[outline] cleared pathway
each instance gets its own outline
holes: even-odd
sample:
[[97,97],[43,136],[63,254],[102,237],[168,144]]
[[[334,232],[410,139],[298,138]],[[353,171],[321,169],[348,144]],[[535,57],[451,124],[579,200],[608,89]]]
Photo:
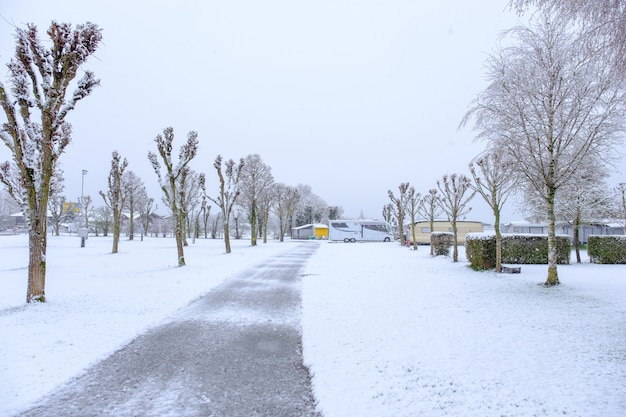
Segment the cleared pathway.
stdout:
[[316,242],[306,242],[279,254],[252,268],[234,276],[212,291],[181,310],[167,322],[150,330],[44,399],[20,416],[161,416],[228,416],[317,417],[308,370],[302,364],[300,319],[301,313],[301,274],[306,261],[319,247]]

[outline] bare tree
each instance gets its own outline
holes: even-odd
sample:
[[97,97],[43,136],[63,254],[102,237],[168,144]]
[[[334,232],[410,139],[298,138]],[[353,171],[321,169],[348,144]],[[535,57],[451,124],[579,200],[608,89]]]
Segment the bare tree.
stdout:
[[161,166],[157,154],[149,151],[148,158],[157,176],[158,182],[163,194],[163,201],[170,210],[172,215],[174,231],[177,246],[178,266],[185,266],[184,249],[185,222],[184,203],[186,181],[190,171],[189,164],[197,154],[198,146],[197,132],[191,130],[187,136],[187,141],[180,149],[178,162],[175,166],[172,157],[172,145],[174,138],[174,132],[172,127],[166,127],[162,134],[156,136],[155,141],[159,155],[165,166],[165,174],[161,175]]
[[47,212],[51,180],[59,159],[71,140],[71,126],[65,120],[69,112],[75,108],[77,102],[88,96],[99,82],[89,70],[75,83],[75,89],[72,94],[66,94],[80,69],[97,48],[102,38],[100,27],[91,23],[76,26],[73,30],[70,24],[59,24],[53,21],[48,31],[50,50],[41,42],[35,25],[30,24],[24,29],[16,28],[16,43],[15,56],[8,65],[11,88],[10,93],[0,81],[0,103],[6,118],[0,130],[0,138],[13,154],[12,161],[0,164],[0,179],[14,199],[20,204],[28,222],[29,234],[29,254],[27,302],[45,302],[45,287],[47,240]]
[[65,196],[61,195],[64,189],[62,173],[62,170],[56,170],[51,181],[48,204],[49,217],[53,228],[53,232],[55,236],[59,236],[61,223],[64,219],[67,209]]
[[494,216],[494,227],[496,242],[496,258],[495,271],[501,272],[502,254],[502,237],[500,229],[500,222],[501,212],[505,203],[515,188],[514,171],[515,167],[514,162],[506,158],[507,155],[497,151],[492,151],[481,155],[474,159],[469,165],[469,169],[474,181],[470,183],[470,187],[481,196],[491,209]]
[[602,42],[602,48],[618,66],[622,71],[626,71],[626,3],[622,0],[591,0],[587,1],[577,0],[510,0],[508,4],[520,14],[525,12],[529,6],[536,6],[546,11],[555,13],[565,18],[581,23],[584,37],[590,37]]
[[287,231],[290,227],[291,220],[297,208],[299,200],[299,194],[297,188],[280,183],[274,185],[275,198],[273,208],[279,222],[279,238],[280,242],[284,242],[284,237]]
[[304,184],[298,184],[296,187],[299,197],[298,202],[298,207],[294,213],[295,221],[295,226],[299,226],[307,224],[319,223],[323,221],[328,205],[323,199],[313,192],[311,186]]
[[274,192],[273,181],[270,188],[266,190],[258,200],[258,207],[259,219],[260,233],[263,239],[263,243],[267,243],[268,236],[268,232],[270,220],[270,213],[273,203],[275,197]]
[[[187,235],[192,237],[192,240],[195,244],[195,239],[199,233],[199,224],[200,208],[203,202],[206,198],[205,179],[205,175],[191,170],[186,181],[184,193],[184,198],[182,201],[183,207],[183,211],[186,217]],[[185,241],[185,246],[187,246],[187,242]]]
[[399,184],[399,193],[396,197],[391,190],[388,190],[388,195],[390,200],[392,204],[391,206],[393,214],[397,220],[397,225],[399,232],[400,236],[400,242],[401,246],[406,246],[406,238],[404,232],[404,220],[406,213],[406,202],[408,197],[409,187],[409,182]]
[[418,246],[416,241],[415,230],[416,217],[419,211],[420,207],[422,203],[422,198],[421,193],[417,192],[412,185],[408,191],[406,201],[406,211],[410,217],[411,223],[411,242],[414,250],[418,250]]
[[559,190],[559,194],[555,208],[556,217],[569,224],[573,231],[573,242],[577,263],[581,263],[580,248],[580,228],[584,225],[593,222],[600,222],[604,219],[609,217],[613,195],[607,192],[608,187],[605,180],[608,174],[601,164],[583,164],[576,172],[575,176]]
[[125,203],[125,196],[122,183],[124,172],[128,165],[127,159],[121,160],[121,157],[117,151],[113,151],[112,154],[111,168],[108,179],[108,188],[107,192],[99,191],[106,205],[111,209],[113,220],[112,224],[113,228],[113,235],[112,254],[118,253],[119,240],[120,236],[122,211]]
[[136,214],[147,198],[147,193],[143,181],[132,171],[126,171],[122,179],[123,192],[125,195],[125,207],[128,211],[129,223],[128,232],[129,240],[134,240],[134,227]]
[[223,170],[222,156],[218,155],[214,163],[214,167],[217,173],[219,181],[219,194],[216,198],[207,197],[212,201],[221,209],[226,253],[231,253],[230,236],[230,229],[229,220],[231,216],[233,208],[237,201],[237,199],[241,193],[241,176],[245,161],[242,157],[237,165],[232,158],[226,162]]
[[207,201],[209,201],[208,200],[204,194],[202,204],[200,210],[202,221],[203,226],[204,238],[207,239],[208,237],[208,232],[209,222],[211,214],[211,210],[212,206],[209,205]]
[[107,205],[99,207],[95,210],[96,230],[96,236],[98,228],[102,229],[103,236],[108,236],[109,228],[112,222],[112,211]]
[[488,60],[487,67],[489,85],[472,103],[462,123],[474,118],[479,139],[488,140],[492,147],[509,154],[516,162],[522,180],[528,182],[545,202],[549,227],[548,238],[549,251],[547,285],[559,285],[557,262],[554,207],[557,191],[572,178],[579,166],[590,159],[607,161],[624,130],[625,100],[623,81],[601,55],[601,44],[594,44],[588,39],[583,41],[572,33],[566,21],[544,14],[533,26],[516,28],[510,31],[513,38],[512,45],[502,48]]
[[393,207],[390,203],[383,206],[382,213],[383,220],[390,224],[392,224],[393,211]]
[[[418,212],[424,217],[424,219],[429,221],[429,230],[432,232],[434,229],[434,222],[443,212],[439,201],[440,197],[437,190],[433,188],[429,190],[428,194],[425,194],[423,198],[421,203],[418,208]],[[430,255],[434,254],[433,246],[430,244]]]
[[142,195],[138,200],[138,209],[140,214],[141,224],[141,235],[142,241],[144,235],[148,235],[150,227],[152,215],[159,205],[155,205],[153,198],[147,196],[147,192],[146,195]]
[[87,231],[89,230],[89,215],[93,210],[92,203],[92,199],[90,195],[86,195],[81,197],[82,202],[81,204],[81,208],[83,212],[85,221],[84,226]]
[[259,154],[251,154],[246,157],[242,174],[240,205],[245,209],[250,223],[251,235],[251,245],[256,246],[259,233],[258,224],[263,220],[259,218],[259,206],[260,202],[271,191],[271,187],[274,181],[273,176],[271,173],[271,168],[263,162]]
[[444,174],[442,179],[437,181],[437,185],[441,195],[439,200],[440,206],[447,216],[452,226],[454,239],[453,254],[453,262],[458,262],[458,232],[457,221],[470,212],[472,208],[467,206],[468,203],[474,196],[476,192],[471,190],[471,181],[465,175],[451,174],[452,175]]

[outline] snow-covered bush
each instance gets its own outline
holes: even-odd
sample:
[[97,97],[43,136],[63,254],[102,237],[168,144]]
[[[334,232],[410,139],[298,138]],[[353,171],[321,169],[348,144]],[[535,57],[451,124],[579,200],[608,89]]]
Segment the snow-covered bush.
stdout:
[[606,264],[626,264],[626,236],[622,235],[618,236],[588,236],[588,252],[591,263]]
[[[515,234],[502,234],[502,263],[521,264],[548,264],[548,239],[546,235]],[[496,254],[495,235],[489,234],[472,233],[467,235],[465,245],[467,258],[473,268],[478,270],[495,268]],[[571,248],[569,237],[565,235],[560,235],[556,237],[557,241],[557,264],[569,264],[569,260]]]
[[431,245],[433,249],[433,255],[436,256],[443,255],[449,257],[450,249],[454,244],[454,237],[453,233],[445,232],[432,232],[430,236],[431,241]]

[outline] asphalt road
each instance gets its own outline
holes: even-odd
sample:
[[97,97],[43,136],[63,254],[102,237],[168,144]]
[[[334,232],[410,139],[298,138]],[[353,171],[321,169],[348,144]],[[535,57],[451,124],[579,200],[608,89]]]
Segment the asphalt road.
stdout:
[[315,242],[305,242],[230,278],[220,286],[178,312],[163,324],[150,330],[43,399],[19,416],[81,416],[165,416],[250,417],[254,416],[291,417],[317,417],[309,373],[302,363],[300,318],[301,314],[301,275],[306,261],[319,247]]

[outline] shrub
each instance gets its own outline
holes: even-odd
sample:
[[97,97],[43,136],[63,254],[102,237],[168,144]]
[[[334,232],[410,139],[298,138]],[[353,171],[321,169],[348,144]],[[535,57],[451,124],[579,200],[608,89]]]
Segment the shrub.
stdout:
[[432,232],[430,236],[432,249],[433,249],[433,255],[436,256],[442,255],[449,256],[450,249],[454,243],[454,234],[447,232]]
[[[548,264],[548,239],[546,235],[512,234],[502,234],[502,263],[521,264]],[[467,236],[465,245],[467,258],[470,262],[472,268],[481,270],[495,268],[496,247],[495,242],[495,235],[472,233]],[[557,237],[557,264],[569,264],[569,259],[571,250],[569,236],[561,235]]]
[[626,264],[626,236],[620,235],[622,236],[588,236],[588,252],[591,263],[606,264]]

